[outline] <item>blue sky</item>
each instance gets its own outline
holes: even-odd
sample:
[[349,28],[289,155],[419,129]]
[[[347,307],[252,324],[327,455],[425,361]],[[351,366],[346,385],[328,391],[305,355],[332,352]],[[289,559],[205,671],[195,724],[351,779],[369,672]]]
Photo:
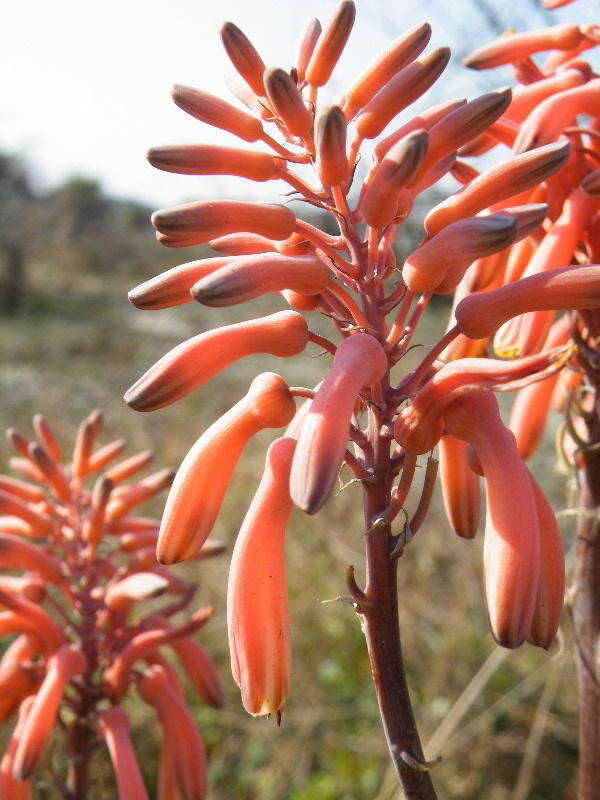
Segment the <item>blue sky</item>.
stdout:
[[[218,141],[235,145],[234,140],[191,119],[171,104],[168,91],[173,82],[188,83],[228,97],[222,75],[228,66],[217,34],[221,22],[231,18],[250,36],[269,66],[290,66],[303,22],[315,15],[325,22],[337,5],[337,0],[172,0],[105,0],[101,4],[69,0],[44,3],[40,0],[23,0],[6,5],[0,37],[0,57],[5,80],[0,101],[0,148],[21,154],[44,185],[51,185],[73,173],[98,178],[111,193],[143,199],[151,205],[177,202],[197,196],[235,196],[248,188],[236,179],[176,177],[155,171],[146,164],[144,154],[149,145],[182,142]],[[483,0],[393,0],[358,0],[357,22],[348,47],[334,74],[333,97],[376,53],[403,30],[427,18],[434,27],[433,45],[449,44],[463,53],[491,38],[484,25]],[[535,0],[489,0],[489,4],[502,27],[541,27],[545,21],[600,21],[600,0],[582,0],[551,14],[537,9]],[[463,95],[471,97],[483,90],[510,83],[510,75],[499,69],[476,77],[456,64],[439,82],[426,104]],[[273,196],[272,187],[255,186],[254,197]]]

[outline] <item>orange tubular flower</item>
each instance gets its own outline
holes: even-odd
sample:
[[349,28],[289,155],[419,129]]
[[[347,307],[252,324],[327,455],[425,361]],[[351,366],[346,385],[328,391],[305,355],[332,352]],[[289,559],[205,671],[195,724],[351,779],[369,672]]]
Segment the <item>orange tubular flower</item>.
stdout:
[[393,221],[397,214],[399,191],[410,182],[422,163],[428,148],[428,135],[426,131],[418,130],[407,135],[390,148],[379,164],[360,204],[361,213],[368,225],[377,228],[384,228]]
[[163,731],[165,744],[167,744],[170,763],[168,766],[172,780],[182,800],[203,800],[207,792],[206,755],[203,740],[191,714],[182,701],[163,667],[156,665],[146,670],[137,680],[138,689],[143,699],[157,711]]
[[580,310],[600,308],[600,266],[592,265],[578,268],[560,268],[531,276],[506,286],[466,297],[458,305],[455,312],[457,322],[461,332],[473,339],[483,338],[491,335],[507,320],[530,311],[575,309]]
[[[419,454],[426,453],[434,447],[442,434],[442,414],[449,403],[464,394],[470,393],[476,388],[485,389],[518,381],[549,369],[558,359],[560,354],[555,351],[551,351],[515,361],[503,361],[484,358],[461,358],[442,366],[417,394],[412,403],[402,410],[395,423],[394,434],[397,441],[409,450]],[[560,367],[560,362],[555,366]]]
[[31,800],[31,792],[30,781],[24,781],[16,780],[13,776],[13,763],[26,720],[34,700],[34,696],[28,696],[20,704],[17,723],[15,727],[8,747],[0,763],[0,796],[6,800]]
[[143,780],[138,762],[134,752],[130,736],[131,726],[127,714],[116,706],[101,713],[99,720],[99,731],[104,739],[108,748],[115,773],[120,800],[148,800],[148,795]]
[[[36,544],[26,541],[33,531],[20,517],[9,533],[0,532],[0,608],[0,638],[17,634],[0,661],[0,725],[19,708],[19,721],[0,766],[0,798],[21,800],[36,792],[34,771],[39,767],[53,728],[65,727],[69,768],[64,790],[71,796],[85,796],[89,791],[89,764],[100,737],[104,735],[113,759],[120,799],[148,800],[131,747],[125,716],[115,707],[99,713],[109,700],[113,707],[126,693],[138,660],[158,660],[160,646],[181,647],[180,660],[195,689],[213,706],[220,707],[222,696],[216,671],[207,653],[192,638],[211,616],[212,608],[203,608],[182,625],[168,624],[169,614],[189,607],[195,587],[157,564],[154,552],[160,520],[127,513],[169,486],[174,472],[167,469],[128,485],[153,458],[148,450],[112,465],[125,446],[121,440],[95,449],[102,425],[101,415],[95,411],[79,427],[73,457],[59,462],[62,448],[46,420],[36,415],[33,426],[41,442],[34,443],[12,430],[8,439],[19,453],[34,455],[42,447],[53,468],[39,471],[37,486],[0,475],[0,484],[10,498],[19,502],[33,524],[41,508],[50,525],[37,532]],[[128,538],[151,534],[150,558],[143,564],[136,547],[127,546]],[[164,597],[164,624],[155,623],[158,612],[143,617],[143,604],[152,600],[155,609]],[[199,555],[208,558],[223,552],[223,546],[213,541]],[[59,493],[55,476],[62,475]],[[9,527],[0,520],[1,531]]]
[[527,470],[518,453],[512,434],[504,427],[498,411],[497,402],[490,392],[467,395],[450,404],[444,413],[444,421],[451,434],[465,440],[474,447],[482,467],[487,489],[487,515],[485,535],[484,558],[486,598],[492,631],[497,642],[504,647],[515,648],[521,645],[529,634],[533,620],[537,597],[540,555],[539,528],[536,503]]
[[449,225],[433,238],[422,245],[407,258],[402,270],[403,279],[412,292],[426,292],[435,291],[445,278],[448,271],[458,270],[456,284],[461,279],[460,271],[465,271],[476,259],[503,249],[514,242],[517,233],[518,223],[516,218],[507,214],[492,214],[492,215],[463,219]]
[[278,177],[278,163],[272,155],[254,151],[207,145],[176,145],[151,148],[146,157],[152,166],[168,172],[196,175],[233,175],[261,182]]
[[355,17],[355,6],[353,0],[344,0],[327,26],[321,33],[306,69],[306,82],[318,88],[328,82],[347,41],[353,26]]
[[167,406],[196,390],[233,362],[254,353],[266,353],[282,357],[290,357],[299,353],[304,349],[308,339],[308,328],[303,316],[292,311],[284,311],[261,318],[227,326],[199,335],[181,344],[165,355],[125,393],[125,402],[137,411],[151,411]]
[[294,230],[296,222],[294,214],[287,207],[271,204],[257,204],[224,200],[189,203],[154,212],[152,222],[158,233],[170,237],[174,241],[184,242],[193,239],[194,243],[200,244],[225,234],[242,231],[254,232],[279,241],[288,238]]
[[292,438],[280,438],[271,445],[267,454],[265,471],[238,535],[230,567],[227,602],[228,628],[233,678],[241,689],[243,705],[248,712],[255,716],[279,712],[287,696],[290,681],[291,661],[290,626],[286,582],[284,548],[286,528],[293,505],[289,492],[290,471],[296,443]]
[[0,662],[0,724],[4,723],[22,701],[24,697],[34,692],[36,688],[36,682],[32,668],[28,669],[27,665],[36,655],[39,651],[39,647],[34,637],[26,634],[21,634],[6,650]]
[[312,139],[313,117],[309,110],[305,105],[301,94],[296,83],[290,75],[281,68],[266,70],[264,79],[267,97],[274,111],[281,119],[287,130],[294,136]]
[[450,53],[449,48],[439,48],[421,60],[412,63],[403,69],[383,87],[361,111],[356,120],[356,129],[359,136],[364,139],[376,138],[396,115],[417,99],[432,86],[448,64]]
[[328,187],[340,185],[347,177],[349,170],[349,166],[346,154],[346,121],[342,110],[337,106],[330,106],[321,113],[317,121],[316,130],[316,153],[317,157],[316,168],[323,185]]
[[190,290],[193,298],[205,305],[215,307],[229,306],[250,300],[268,293],[289,289],[300,294],[311,295],[320,293],[330,283],[330,273],[328,268],[318,259],[313,256],[295,257],[267,253],[239,258],[198,281]]
[[319,388],[302,424],[291,472],[290,482],[291,496],[298,507],[310,514],[316,513],[328,498],[337,479],[344,457],[351,419],[357,397],[363,387],[370,386],[381,378],[387,368],[387,358],[380,344],[370,334],[357,334],[345,340],[337,350],[332,368]]
[[429,236],[434,236],[444,228],[460,219],[473,215],[488,207],[491,201],[499,202],[535,186],[559,170],[565,163],[569,154],[569,142],[559,142],[538,148],[492,168],[470,181],[462,191],[452,196],[434,208],[426,217],[424,225]]
[[[564,373],[556,372],[551,374],[543,380],[532,383],[519,390],[512,408],[509,426],[515,436],[519,451],[523,459],[528,459],[535,453],[541,442],[550,410],[554,393],[559,379]],[[569,337],[571,324],[568,314],[555,323],[545,343],[544,348],[548,349],[567,342]]]
[[254,435],[265,428],[279,428],[289,423],[295,412],[295,404],[285,381],[275,373],[265,373],[255,378],[245,396],[201,436],[186,456],[178,471],[166,504],[158,541],[157,556],[160,563],[169,564],[189,558],[195,554],[206,540],[214,525],[234,470],[245,446]]
[[467,457],[468,443],[455,437],[446,435],[441,437],[439,444],[440,475],[445,511],[453,530],[462,538],[471,539],[475,537],[479,522],[481,497],[479,476],[470,468]]
[[46,747],[67,685],[73,677],[86,671],[86,660],[81,650],[76,645],[63,645],[49,658],[45,677],[32,705],[23,728],[13,763],[13,774],[16,780],[25,780],[30,777],[40,760]]
[[255,142],[263,137],[263,127],[260,120],[219,98],[202,91],[193,88],[180,85],[176,85],[172,91],[173,101],[183,110],[197,119],[215,127],[225,130],[248,142]]
[[263,78],[265,66],[257,51],[243,32],[232,22],[226,22],[221,29],[221,39],[226,52],[235,68],[257,96],[263,96],[265,92]]
[[553,510],[534,477],[529,473],[530,480],[536,504],[539,527],[540,567],[536,605],[532,624],[527,640],[532,644],[548,650],[556,635],[564,602],[565,586],[565,565],[564,550],[559,529]]
[[555,140],[566,126],[579,114],[587,113],[597,116],[600,112],[600,102],[599,97],[600,79],[595,79],[583,85],[563,91],[544,100],[526,119],[514,144],[514,148],[517,153],[523,152]]
[[582,34],[578,25],[568,23],[530,32],[508,34],[499,38],[490,44],[484,46],[473,53],[464,61],[465,66],[474,69],[485,69],[515,62],[542,51],[553,50],[570,50],[576,47],[582,39]]
[[376,94],[381,89],[403,68],[416,59],[427,45],[431,36],[431,26],[427,23],[423,23],[395,39],[355,80],[345,92],[344,113],[347,120],[351,120],[361,108],[365,107]]

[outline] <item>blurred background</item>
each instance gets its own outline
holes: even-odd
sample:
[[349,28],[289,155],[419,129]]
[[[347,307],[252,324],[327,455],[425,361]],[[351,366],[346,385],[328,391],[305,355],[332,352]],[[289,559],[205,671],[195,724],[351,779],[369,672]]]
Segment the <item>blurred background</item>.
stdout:
[[[127,304],[127,290],[169,266],[211,254],[206,247],[178,253],[158,247],[148,220],[151,209],[192,199],[224,197],[286,201],[281,186],[214,177],[195,178],[152,171],[143,156],[150,144],[226,142],[227,135],[202,125],[169,103],[170,84],[185,83],[228,97],[223,75],[228,66],[217,35],[220,23],[231,18],[251,37],[268,66],[290,67],[302,27],[311,15],[326,21],[336,6],[335,0],[196,1],[110,0],[95,6],[70,0],[46,4],[25,0],[4,10],[0,46],[5,78],[0,108],[0,428],[14,425],[28,434],[33,413],[43,412],[69,444],[82,417],[98,406],[107,414],[107,437],[127,436],[134,450],[154,448],[157,466],[176,466],[200,432],[242,394],[255,373],[272,368],[294,384],[316,384],[327,364],[315,348],[289,363],[262,356],[234,367],[176,406],[145,416],[129,411],[120,399],[125,389],[162,354],[182,340],[207,328],[281,308],[279,299],[224,311],[191,307],[144,313]],[[352,484],[330,501],[316,518],[295,515],[287,538],[294,644],[293,689],[278,730],[273,720],[254,720],[245,714],[229,672],[225,624],[225,589],[228,557],[180,570],[200,581],[199,603],[214,603],[218,612],[201,637],[218,662],[227,693],[226,710],[217,714],[190,697],[209,747],[211,796],[215,800],[391,800],[398,797],[378,717],[366,651],[358,620],[350,607],[331,601],[344,591],[344,568],[352,563],[363,576],[360,491]],[[435,774],[440,797],[495,800],[573,798],[576,757],[576,697],[569,615],[566,611],[561,642],[549,655],[526,646],[513,654],[497,649],[487,629],[481,591],[481,539],[466,543],[453,536],[445,520],[438,493],[430,519],[400,562],[400,605],[404,647],[412,692],[428,758],[444,757]],[[472,73],[460,66],[463,55],[510,28],[527,29],[563,21],[598,22],[600,3],[584,0],[550,15],[534,0],[418,0],[358,0],[357,24],[333,77],[331,100],[375,54],[402,31],[428,18],[434,29],[432,45],[450,44],[455,58],[435,87],[415,108],[513,83],[509,72]],[[232,543],[261,472],[267,436],[254,440],[243,459],[214,535]],[[159,749],[158,731],[139,702],[132,707],[143,771],[152,786]],[[557,510],[568,508],[564,476],[556,473],[552,436],[534,465]],[[446,325],[449,307],[440,300],[422,326],[420,341],[433,342]],[[114,798],[109,767],[102,751],[96,756],[94,798]],[[412,250],[422,234],[422,212],[419,208],[399,239],[400,252]],[[434,187],[424,199],[426,208],[457,187],[452,180]],[[573,540],[573,516],[561,514],[567,550]],[[51,785],[40,777],[35,797],[52,798]],[[10,453],[0,444],[0,469],[5,470]]]

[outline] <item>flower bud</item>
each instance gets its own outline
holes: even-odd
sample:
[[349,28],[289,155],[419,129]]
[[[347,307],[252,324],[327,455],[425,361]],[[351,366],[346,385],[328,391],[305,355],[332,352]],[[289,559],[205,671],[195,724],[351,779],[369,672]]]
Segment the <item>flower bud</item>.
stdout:
[[128,293],[128,299],[137,308],[145,310],[155,310],[174,307],[193,301],[190,290],[197,281],[231,262],[231,257],[203,259],[186,263],[172,268],[152,278],[137,286]]
[[115,497],[121,490],[117,489],[113,494],[106,508],[106,519],[109,524],[116,519],[125,515],[138,505],[154,497],[172,485],[175,474],[174,470],[167,468],[145,478],[137,483],[130,486],[122,487],[122,493]]
[[89,468],[90,473],[98,472],[113,460],[121,455],[125,448],[125,440],[121,439],[117,439],[109,443],[90,455]]
[[44,500],[46,496],[44,491],[41,487],[13,478],[4,475],[0,475],[0,491],[13,496],[26,502],[36,503]]
[[469,265],[478,258],[504,249],[514,241],[518,227],[517,219],[507,214],[493,214],[488,216],[472,217],[463,219],[449,225],[434,237],[423,244],[407,258],[402,270],[402,276],[407,286],[414,292],[426,292],[435,291],[444,279],[448,271],[452,269],[457,284]]
[[510,103],[511,95],[511,88],[506,88],[487,93],[459,107],[445,115],[434,125],[429,130],[429,147],[423,163],[417,175],[413,177],[412,182],[417,183],[436,164],[444,158],[457,150],[484,131],[504,113]]
[[269,102],[275,113],[282,121],[287,131],[294,136],[306,139],[312,138],[313,122],[313,115],[306,106],[296,83],[290,75],[281,68],[266,70],[264,78],[266,91]]
[[6,719],[10,716],[26,695],[34,691],[36,687],[36,682],[31,671],[26,669],[25,664],[33,659],[40,650],[34,637],[26,634],[21,634],[6,649],[0,662],[0,724],[4,723]]
[[296,218],[292,211],[284,206],[272,204],[262,204],[239,201],[214,200],[193,202],[154,212],[152,216],[152,224],[161,233],[183,242],[188,241],[191,236],[196,243],[205,242],[225,234],[244,231],[257,233],[279,241],[288,238],[294,230],[296,223]]
[[422,163],[428,148],[428,133],[423,130],[417,130],[410,134],[390,148],[378,166],[360,204],[361,213],[367,224],[375,228],[383,228],[390,224],[396,216],[398,204],[399,191],[410,182]]
[[212,249],[222,254],[231,256],[255,254],[265,252],[273,252],[277,251],[277,243],[258,234],[246,233],[235,233],[212,239],[209,243]]
[[105,472],[104,477],[115,485],[121,483],[146,468],[152,461],[154,457],[153,451],[144,451],[132,456],[109,469]]
[[49,658],[44,679],[26,718],[13,763],[13,775],[18,780],[25,780],[30,777],[42,757],[57,717],[59,707],[67,686],[71,679],[86,670],[86,658],[76,645],[64,645]]
[[421,60],[413,62],[399,72],[382,88],[364,108],[356,119],[356,129],[359,136],[364,139],[376,138],[396,115],[411,104],[429,89],[444,70],[449,60],[450,52],[449,48],[439,48],[426,56]]
[[323,186],[336,186],[342,183],[348,175],[349,166],[346,154],[346,121],[342,110],[337,106],[329,106],[323,110],[317,118],[316,129],[316,169]]
[[116,706],[101,712],[99,716],[98,729],[108,748],[116,779],[119,796],[119,800],[148,800],[148,795],[130,737],[131,728],[129,718],[125,712]]
[[532,644],[548,650],[556,635],[564,602],[565,584],[565,558],[562,540],[554,512],[544,493],[533,476],[529,473],[530,480],[536,504],[540,535],[540,568],[536,604],[532,625],[527,640]]
[[48,453],[41,445],[32,442],[29,447],[29,455],[31,459],[37,466],[44,475],[48,483],[51,487],[57,499],[63,503],[68,502],[71,498],[71,490],[68,479],[64,472],[62,465],[53,458]]
[[319,87],[325,85],[329,80],[334,68],[337,63],[346,44],[354,23],[356,10],[353,0],[343,0],[333,17],[320,35],[306,69],[306,80],[309,84]]
[[62,573],[60,561],[34,545],[28,543],[16,536],[0,532],[0,566],[8,570],[26,569],[37,574],[53,583],[59,583],[62,578]]
[[394,435],[399,444],[416,454],[423,454],[431,450],[439,440],[443,430],[442,417],[445,408],[455,399],[476,389],[486,389],[519,380],[548,368],[556,359],[557,353],[545,353],[513,361],[503,361],[486,358],[463,358],[444,364],[418,392],[410,404],[403,409],[397,418],[394,427]]
[[470,468],[467,458],[468,444],[462,440],[451,436],[442,436],[439,443],[440,476],[446,515],[455,533],[462,538],[471,539],[475,537],[479,522],[481,498],[479,476]]
[[392,42],[357,78],[345,92],[344,114],[347,120],[351,120],[377,93],[401,69],[417,58],[427,45],[431,36],[431,26],[427,23],[423,23],[406,32]]
[[565,23],[538,30],[503,35],[492,42],[480,48],[467,57],[463,62],[465,66],[474,69],[486,69],[516,62],[542,51],[551,50],[570,50],[576,47],[581,40],[582,34],[578,25]]
[[169,583],[164,577],[150,572],[137,572],[111,584],[106,591],[104,599],[106,607],[113,611],[126,614],[134,603],[159,596],[168,589]]
[[[170,793],[164,795],[165,800],[172,797],[180,797],[184,800],[204,800],[207,789],[207,771],[205,747],[199,731],[189,710],[173,687],[163,666],[155,665],[146,670],[138,679],[137,686],[142,698],[157,711],[163,731],[163,747],[166,751],[167,759],[166,764],[161,760],[161,773],[166,767],[169,773],[167,786]],[[161,791],[165,786],[163,774],[160,779]]]
[[254,379],[247,394],[223,416],[207,429],[187,454],[179,469],[167,500],[161,526],[156,556],[161,564],[168,564],[187,559],[195,555],[208,537],[214,525],[237,463],[245,446],[254,435],[265,428],[278,428],[288,424],[295,412],[295,403],[284,380],[274,373],[265,373]]
[[225,22],[221,28],[221,39],[224,47],[233,65],[237,71],[257,96],[265,96],[263,77],[265,66],[260,56],[246,35],[232,22]]
[[471,338],[478,339],[490,336],[507,320],[530,311],[540,310],[591,309],[600,307],[600,265],[560,268],[524,278],[511,284],[489,291],[468,296],[458,304],[455,314],[460,331]]
[[333,366],[317,391],[302,423],[292,467],[290,482],[291,495],[295,504],[307,513],[314,514],[320,509],[330,495],[342,465],[347,444],[350,424],[357,396],[363,387],[376,383],[387,371],[387,356],[379,343],[372,335],[360,333],[347,337],[337,349]]
[[[521,457],[525,460],[531,457],[539,447],[545,430],[555,389],[562,373],[556,372],[519,390],[515,398],[510,417],[509,426],[515,437]],[[568,315],[564,315],[552,328],[544,344],[544,349],[548,349],[565,343],[569,340],[571,323]]]
[[209,275],[200,279],[190,290],[194,299],[207,306],[216,307],[230,306],[251,300],[269,293],[289,289],[302,294],[317,294],[330,283],[330,271],[320,260],[313,256],[305,256],[289,257],[279,254],[268,253],[238,258]]
[[569,122],[579,114],[600,115],[600,79],[596,78],[583,85],[563,91],[549,97],[538,105],[527,118],[523,124],[514,145],[515,152],[520,153],[530,150],[557,139]]
[[476,214],[494,203],[499,203],[506,199],[535,186],[562,168],[568,158],[570,147],[568,142],[557,142],[517,156],[483,173],[465,186],[460,192],[451,196],[431,210],[425,220],[425,228],[429,236],[434,236],[444,228],[460,219]]
[[295,62],[296,77],[298,84],[304,83],[306,71],[309,62],[321,33],[321,24],[317,18],[312,18],[308,23],[304,31],[299,44]]
[[58,462],[62,462],[62,449],[56,435],[47,421],[41,414],[35,414],[33,418],[33,427],[40,442],[51,456]]
[[269,153],[203,144],[201,145],[178,145],[155,147],[148,151],[147,158],[152,166],[167,172],[192,175],[226,175],[237,176],[260,182],[277,178],[279,167],[277,160]]
[[240,530],[232,557],[228,583],[227,612],[232,671],[234,679],[241,690],[243,704],[248,712],[256,716],[279,712],[285,700],[289,689],[291,666],[291,637],[287,593],[284,546],[287,524],[293,505],[289,492],[290,470],[296,442],[290,438],[279,438],[271,445],[267,454],[265,471]]
[[464,439],[473,446],[483,470],[487,489],[487,512],[484,547],[484,569],[487,606],[494,638],[503,647],[516,648],[524,642],[529,633],[534,616],[538,589],[540,537],[536,503],[526,468],[519,455],[512,435],[504,426],[500,417],[496,398],[489,392],[477,392],[463,397],[450,404],[445,411],[444,420],[451,435]]
[[[465,104],[466,100],[462,98],[436,105],[421,113],[377,143],[374,148],[375,162],[381,161],[390,149],[398,142],[410,133],[421,129],[427,131],[447,114]],[[368,184],[371,181],[367,179]]]
[[193,88],[175,84],[172,91],[172,97],[175,103],[183,110],[192,116],[208,124],[229,132],[248,142],[254,142],[260,139],[264,133],[261,121],[244,111],[211,94]]
[[169,405],[196,390],[232,363],[250,354],[265,353],[282,357],[288,357],[299,354],[306,346],[308,334],[307,323],[301,315],[292,311],[282,311],[268,316],[226,326],[203,333],[179,345],[164,356],[125,393],[125,402],[136,411],[152,411]]
[[569,68],[527,85],[520,85],[514,89],[511,103],[505,116],[518,123],[523,122],[532,111],[546,98],[565,90],[585,83],[588,79],[582,70],[575,68]]
[[0,796],[6,800],[31,800],[31,789],[30,782],[17,780],[13,776],[13,762],[28,714],[34,701],[34,697],[30,695],[21,702],[19,709],[18,719],[8,746],[0,763]]

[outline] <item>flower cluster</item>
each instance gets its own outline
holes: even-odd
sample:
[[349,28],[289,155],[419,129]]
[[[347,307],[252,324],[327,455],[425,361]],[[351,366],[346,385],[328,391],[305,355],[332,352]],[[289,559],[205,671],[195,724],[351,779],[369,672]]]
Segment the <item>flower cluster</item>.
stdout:
[[[199,334],[170,351],[126,392],[126,402],[140,412],[162,408],[197,390],[234,361],[259,352],[292,358],[312,342],[333,354],[333,366],[315,387],[291,387],[276,373],[259,374],[242,400],[203,433],[184,459],[170,491],[158,539],[158,560],[164,564],[194,557],[211,532],[236,465],[249,439],[261,429],[289,427],[270,447],[264,474],[240,529],[229,577],[228,615],[232,670],[251,714],[279,713],[290,681],[290,634],[285,582],[284,535],[293,506],[314,515],[331,495],[344,463],[363,487],[366,523],[367,583],[363,592],[349,570],[348,585],[357,612],[362,614],[383,714],[386,707],[385,649],[397,640],[382,635],[385,615],[395,613],[395,563],[425,518],[435,482],[437,461],[429,454],[417,507],[397,534],[391,525],[404,508],[421,457],[441,442],[444,482],[456,527],[465,537],[474,535],[478,513],[478,473],[485,475],[488,517],[485,538],[486,595],[493,634],[503,646],[516,647],[527,640],[547,648],[555,634],[563,601],[564,569],[561,541],[552,511],[500,417],[494,391],[514,389],[557,375],[574,353],[563,323],[548,336],[534,325],[541,347],[518,350],[516,360],[486,359],[482,342],[500,332],[504,343],[525,318],[551,320],[560,309],[592,310],[600,307],[600,266],[571,266],[552,249],[544,259],[544,268],[523,273],[538,239],[555,220],[556,193],[589,157],[558,138],[557,119],[569,122],[583,103],[589,114],[597,86],[589,68],[571,55],[539,85],[530,82],[519,92],[503,89],[430,107],[382,137],[389,123],[429,90],[447,66],[451,51],[443,47],[424,55],[432,29],[425,23],[399,36],[331,104],[318,102],[352,30],[355,4],[345,0],[325,27],[310,20],[291,68],[268,68],[245,34],[229,21],[220,30],[225,50],[239,76],[230,85],[245,110],[196,88],[176,86],[172,97],[183,112],[263,149],[228,148],[205,144],[155,147],[147,157],[160,170],[197,175],[238,175],[256,181],[283,180],[306,202],[333,216],[340,232],[333,236],[296,217],[288,206],[223,200],[193,202],[153,213],[158,242],[173,248],[209,243],[218,256],[182,264],[133,289],[129,297],[139,309],[162,309],[196,301],[207,307],[229,306],[276,292],[292,309]],[[451,328],[412,371],[403,367],[419,322],[433,296],[458,291]],[[419,195],[450,172],[463,186],[426,216],[424,241],[398,261],[393,246]],[[513,49],[521,72],[531,69],[529,54],[544,47],[581,50],[595,43],[595,31],[567,26],[546,38],[518,39]],[[480,174],[457,157],[458,152],[519,136],[518,154]],[[319,312],[329,318],[339,343],[310,331],[305,313]],[[374,144],[374,161],[359,187],[355,178],[362,147]],[[560,97],[558,90],[580,99],[546,112],[542,97]],[[476,65],[499,64],[505,38]],[[510,282],[497,266],[516,253]],[[597,202],[584,190],[586,209]],[[535,109],[535,121],[520,124]],[[294,397],[306,398],[296,411]]]
[[[6,434],[17,455],[9,461],[18,478],[0,475],[0,603],[0,636],[16,635],[0,660],[0,723],[16,713],[17,721],[8,747],[0,763],[0,796],[8,800],[30,798],[31,777],[42,760],[54,729],[61,728],[66,734],[69,769],[66,781],[54,774],[57,792],[75,800],[89,796],[89,759],[102,738],[111,756],[121,799],[142,800],[148,797],[130,738],[130,721],[119,706],[134,681],[143,699],[157,712],[164,738],[159,774],[159,797],[198,800],[206,793],[205,753],[202,738],[184,700],[182,682],[164,650],[172,650],[196,691],[213,707],[222,706],[222,691],[213,662],[194,636],[213,614],[210,607],[201,608],[182,625],[172,619],[194,599],[195,587],[155,562],[159,520],[133,514],[138,506],[171,486],[174,471],[166,469],[140,479],[136,477],[153,459],[149,450],[117,462],[126,445],[122,438],[97,448],[103,422],[101,413],[95,411],[80,425],[72,457],[64,461],[62,447],[47,421],[38,414],[33,421],[37,440],[30,441],[12,428]],[[196,557],[205,558],[222,552],[222,545],[208,542]],[[144,602],[160,597],[168,603],[144,609]]]

